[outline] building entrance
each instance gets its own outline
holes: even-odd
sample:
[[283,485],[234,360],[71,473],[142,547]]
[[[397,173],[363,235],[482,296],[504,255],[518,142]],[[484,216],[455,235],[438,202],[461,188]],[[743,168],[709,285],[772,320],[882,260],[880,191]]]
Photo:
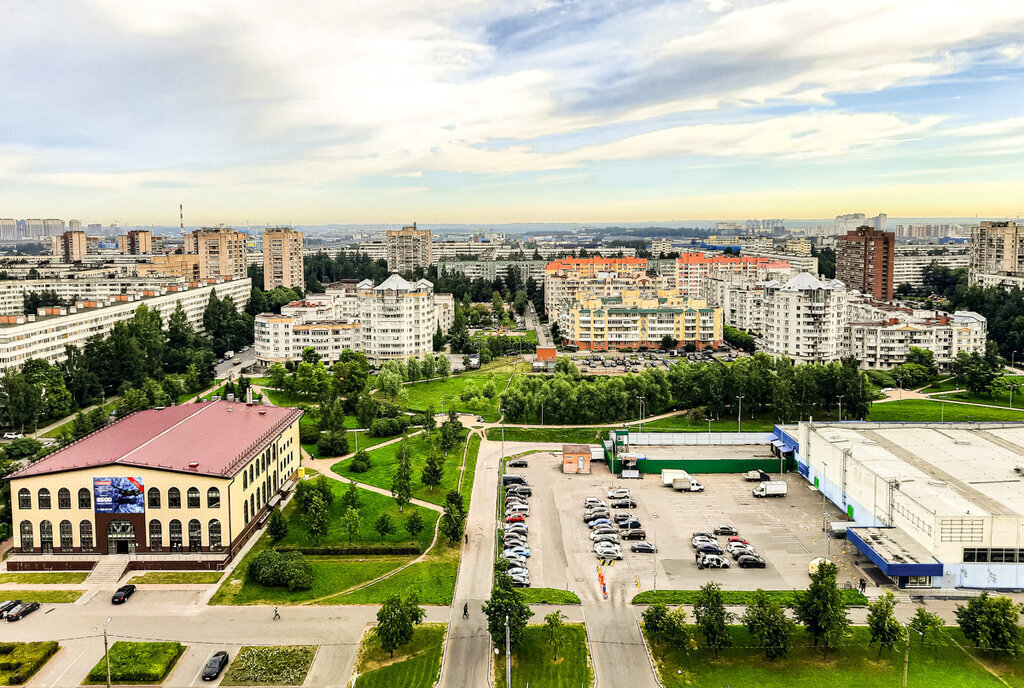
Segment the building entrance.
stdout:
[[134,553],[136,544],[134,528],[131,522],[124,520],[115,520],[110,522],[107,529],[108,549],[108,554],[125,554]]

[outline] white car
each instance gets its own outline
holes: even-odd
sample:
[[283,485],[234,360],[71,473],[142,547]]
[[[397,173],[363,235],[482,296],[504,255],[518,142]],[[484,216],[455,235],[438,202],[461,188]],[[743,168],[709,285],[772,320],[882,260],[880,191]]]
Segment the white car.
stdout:
[[621,488],[619,489],[615,489],[608,492],[608,499],[612,500],[619,499],[630,498],[630,493],[628,489]]
[[25,436],[21,433],[7,432],[9,433],[4,433],[3,438],[10,440],[20,439]]
[[618,543],[608,542],[603,541],[594,543],[593,548],[595,552],[610,550],[614,550],[621,551],[621,547]]
[[506,552],[503,552],[499,557],[504,559],[508,561],[510,566],[516,565],[517,566],[525,566],[527,562],[526,558],[524,557]]
[[606,508],[606,503],[602,500],[598,498],[593,497],[589,497],[584,500],[584,507],[589,509],[595,507]]
[[600,526],[590,533],[590,538],[593,542],[599,535],[608,534],[618,534],[619,531],[614,527],[609,525],[604,526]]
[[694,537],[691,541],[691,545],[696,548],[704,544],[711,544],[718,545],[718,541],[716,539],[700,536],[698,537]]
[[520,566],[511,566],[507,569],[506,573],[511,576],[519,575],[529,577],[529,572],[527,568]]
[[528,526],[524,523],[515,523],[509,525],[504,529],[506,533],[516,533],[516,532],[525,534],[528,533]]
[[614,559],[619,560],[623,559],[621,549],[604,549],[602,550],[595,550],[596,556],[601,559]]
[[729,542],[726,547],[727,551],[731,552],[736,549],[748,549],[753,550],[754,548],[751,544],[735,541],[733,542]]

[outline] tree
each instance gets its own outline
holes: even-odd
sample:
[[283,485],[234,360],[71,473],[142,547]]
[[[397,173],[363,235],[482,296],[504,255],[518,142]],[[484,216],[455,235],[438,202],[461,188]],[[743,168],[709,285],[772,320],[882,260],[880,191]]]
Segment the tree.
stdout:
[[935,363],[934,352],[928,349],[911,346],[909,352],[906,356],[905,363],[912,364],[916,364],[921,366],[927,370],[928,375],[935,375],[938,371]]
[[451,371],[451,365],[450,360],[447,355],[443,353],[438,353],[435,364],[437,376],[444,380],[448,377]]
[[414,383],[422,377],[422,368],[418,359],[410,357],[406,365],[407,376],[408,380]]
[[435,412],[432,405],[428,405],[423,414],[423,427],[425,435],[429,436],[436,426]]
[[664,335],[661,341],[661,348],[667,350],[675,349],[679,344],[678,340],[670,335]]
[[701,630],[705,640],[705,645],[714,649],[716,658],[721,648],[731,645],[731,639],[728,632],[728,626],[733,617],[731,613],[726,611],[720,585],[714,582],[709,582],[700,588],[694,604],[694,614],[697,625]]
[[414,538],[424,529],[425,525],[419,511],[413,511],[406,520],[404,526],[409,535]]
[[399,507],[400,512],[404,510],[404,506],[411,500],[412,486],[411,488],[412,474],[410,452],[407,437],[402,440],[398,453],[398,465],[393,480],[391,493]]
[[791,648],[796,625],[786,614],[779,602],[771,598],[761,589],[757,589],[747,605],[742,620],[749,633],[757,639],[767,659],[783,658]]
[[341,456],[348,453],[349,449],[347,434],[345,431],[333,431],[322,434],[317,441],[317,450],[320,455],[326,457],[332,457]]
[[275,506],[268,520],[267,531],[270,537],[273,542],[278,542],[284,538],[288,532],[288,522],[284,517],[279,507]]
[[871,636],[869,641],[869,645],[877,641],[879,645],[879,658],[883,649],[892,651],[904,634],[900,622],[895,618],[894,609],[897,602],[892,592],[888,591],[868,605],[868,616],[867,621]]
[[436,370],[436,359],[433,353],[427,352],[424,356],[421,365],[421,374],[424,379],[428,380],[434,377]]
[[359,532],[362,525],[360,516],[356,508],[349,506],[344,512],[340,520],[341,527],[348,536],[349,543],[353,542],[354,538]]
[[366,450],[362,449],[356,452],[349,466],[351,471],[357,473],[365,473],[371,466],[370,456]]
[[549,646],[553,647],[556,660],[557,658],[559,649],[564,645],[564,621],[567,617],[559,610],[555,610],[544,617],[545,619],[545,633],[548,639]]
[[1002,651],[1015,656],[1022,648],[1021,630],[1018,625],[1019,617],[1024,606],[1013,602],[1010,598],[1004,596],[992,597],[987,591],[970,600],[966,606],[957,605],[955,613],[958,623],[966,638],[974,642],[975,646],[987,650]]
[[301,358],[302,362],[313,364],[319,363],[321,361],[321,357],[314,347],[305,347],[302,351]]
[[522,593],[512,586],[511,578],[501,569],[495,571],[495,579],[490,598],[481,608],[488,619],[488,628],[493,644],[500,649],[505,649],[505,625],[507,616],[509,631],[509,642],[512,650],[519,646],[528,621],[533,615]]
[[392,595],[387,598],[377,613],[377,625],[374,629],[374,633],[381,643],[381,648],[393,657],[395,649],[408,642],[413,638],[414,626],[420,624],[425,616],[424,610],[418,606],[417,592],[413,591],[403,600],[397,595]]
[[644,631],[655,641],[659,641],[666,626],[666,620],[668,612],[667,606],[663,603],[653,603],[642,613],[642,622]]
[[382,542],[384,537],[395,532],[394,524],[390,516],[386,513],[381,513],[374,525],[374,529],[381,537]]
[[377,389],[389,399],[394,399],[402,389],[403,378],[399,373],[392,371],[382,371],[377,378]]
[[431,452],[421,473],[421,482],[428,487],[432,493],[433,488],[441,484],[443,477],[443,459],[439,454],[436,448],[432,447]]
[[343,495],[341,499],[341,505],[343,512],[352,509],[358,510],[361,505],[361,500],[359,496],[359,490],[355,482],[350,482],[348,487]]
[[811,583],[806,591],[799,591],[795,593],[794,611],[797,618],[805,627],[814,640],[814,645],[825,651],[836,648],[847,631],[850,623],[844,601],[836,583],[837,569],[836,564],[829,562],[822,562],[811,576]]
[[448,540],[450,544],[454,544],[459,541],[462,535],[465,523],[466,514],[461,495],[456,490],[451,490],[447,493],[444,507],[444,511],[441,517],[440,524],[440,531]]
[[915,614],[908,624],[910,628],[919,634],[921,638],[921,646],[923,647],[930,636],[937,658],[937,649],[946,637],[944,632],[945,622],[939,615],[929,612],[923,606],[916,608]]
[[328,532],[329,526],[329,517],[328,506],[325,502],[319,491],[314,490],[309,497],[303,516],[306,527],[315,544],[319,545]]
[[8,425],[22,432],[29,426],[35,427],[37,420],[43,409],[42,395],[39,389],[29,383],[25,375],[15,369],[8,369],[0,382],[0,394]]

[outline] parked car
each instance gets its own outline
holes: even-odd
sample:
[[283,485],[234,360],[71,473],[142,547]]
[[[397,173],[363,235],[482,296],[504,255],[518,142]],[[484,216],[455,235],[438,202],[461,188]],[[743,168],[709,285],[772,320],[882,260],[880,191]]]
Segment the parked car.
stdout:
[[530,557],[530,549],[525,546],[513,546],[515,547],[506,548],[503,553],[516,555],[528,558]]
[[529,577],[529,571],[526,567],[522,566],[511,566],[507,569],[506,573],[511,576],[521,575]]
[[725,552],[716,544],[706,543],[700,545],[696,548],[697,552],[705,554],[721,555]]
[[10,440],[20,439],[24,437],[23,433],[8,432],[3,434],[3,438]]
[[229,657],[227,651],[218,651],[212,655],[202,670],[202,680],[216,680],[220,674],[227,666],[229,662]]
[[605,542],[618,543],[620,538],[618,534],[610,533],[603,533],[592,539],[595,543],[600,542]]
[[737,535],[735,535],[728,538],[728,543],[734,543],[749,544],[747,540]]
[[726,544],[726,549],[730,551],[730,552],[734,549],[753,549],[753,546],[746,542],[735,541],[731,541]]
[[738,535],[738,531],[733,527],[729,525],[720,525],[714,528],[714,535]]
[[715,535],[713,533],[701,531],[696,531],[691,533],[691,538],[703,537],[711,539],[715,539]]
[[614,489],[608,492],[608,499],[622,499],[630,497],[630,493],[628,489],[622,488],[617,488],[619,489]]
[[622,521],[618,523],[620,530],[625,530],[641,528],[642,526],[641,522],[636,519],[629,519],[631,520]]
[[754,548],[748,545],[744,545],[739,547],[729,549],[728,551],[734,560],[738,560],[740,556],[749,555],[759,556]]
[[521,514],[513,514],[507,516],[505,520],[506,523],[521,523],[525,521],[525,516]]
[[599,526],[604,525],[610,525],[611,521],[606,518],[599,518],[593,521],[592,521],[587,524],[590,529],[593,529]]
[[0,603],[0,618],[5,617],[8,612],[21,604],[22,600],[7,600]]
[[613,520],[617,523],[630,520],[636,518],[632,513],[618,513],[614,515]]
[[7,613],[6,618],[8,622],[16,622],[40,608],[40,603],[36,602],[23,602],[23,603],[12,609]]
[[611,533],[616,534],[619,532],[615,527],[609,525],[607,526],[600,526],[596,528],[591,532],[589,536],[591,540],[595,540],[598,535]]
[[701,558],[700,565],[706,568],[730,568],[730,562],[722,556],[714,554],[709,554]]
[[705,536],[698,536],[691,539],[691,545],[696,548],[703,544],[712,544],[717,545],[718,541],[713,538]]
[[646,534],[644,530],[640,529],[631,529],[621,533],[621,538],[625,540],[643,540],[646,538]]
[[621,557],[621,548],[618,544],[599,542],[600,543],[595,543],[593,548],[595,553],[608,555],[613,554],[619,554]]
[[522,588],[531,586],[529,578],[515,576],[511,578],[511,582],[513,587]]
[[657,553],[657,546],[645,541],[640,541],[631,545],[631,551],[637,553]]
[[529,486],[525,485],[515,485],[509,486],[506,490],[506,494],[514,494],[526,497],[532,496],[532,490]]
[[111,601],[114,604],[122,604],[126,602],[131,595],[133,595],[136,590],[136,586],[132,584],[128,584],[117,589],[113,595]]
[[608,511],[602,510],[591,511],[585,512],[582,520],[586,523],[594,520],[603,518],[606,519],[610,519],[610,515]]
[[631,509],[637,507],[637,502],[632,499],[621,499],[611,503],[611,509]]
[[518,458],[512,460],[507,463],[508,467],[517,468],[528,468],[528,460],[524,458]]
[[526,546],[528,541],[526,536],[524,534],[514,533],[510,533],[503,536],[502,541],[505,547],[506,548],[514,546]]
[[766,568],[766,562],[759,556],[755,554],[744,554],[737,557],[736,562],[739,567],[744,568]]
[[505,528],[505,533],[512,533],[517,532],[528,533],[528,528],[527,524],[523,523],[517,523],[509,525]]
[[518,555],[512,554],[507,554],[503,552],[499,557],[504,559],[508,562],[510,566],[514,565],[523,566],[527,565],[526,558]]
[[606,507],[606,503],[602,500],[598,498],[593,497],[589,497],[584,500],[584,508],[602,507],[602,508]]
[[505,503],[506,507],[513,504],[528,504],[528,498],[517,494],[510,494],[506,496]]

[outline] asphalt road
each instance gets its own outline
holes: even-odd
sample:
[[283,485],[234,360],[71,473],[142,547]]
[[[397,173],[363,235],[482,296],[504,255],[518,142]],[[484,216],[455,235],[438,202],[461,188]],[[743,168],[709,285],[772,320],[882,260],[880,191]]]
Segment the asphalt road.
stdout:
[[[239,377],[241,369],[251,364],[255,361],[255,349],[251,346],[248,351],[242,352],[236,352],[234,358],[218,364],[215,367],[215,375],[217,379],[235,378]],[[241,361],[240,365],[235,365],[235,360]]]

